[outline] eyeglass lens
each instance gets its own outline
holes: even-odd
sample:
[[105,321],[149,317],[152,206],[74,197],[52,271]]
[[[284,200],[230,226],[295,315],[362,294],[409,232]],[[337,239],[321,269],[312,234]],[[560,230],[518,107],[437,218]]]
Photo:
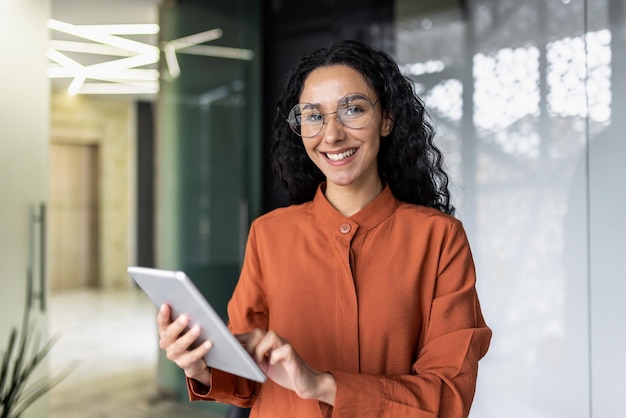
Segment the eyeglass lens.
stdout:
[[332,112],[324,114],[317,105],[309,103],[301,103],[294,106],[291,110],[287,120],[292,130],[297,134],[303,137],[311,137],[320,133],[326,121],[326,116],[331,115],[336,113],[338,121],[344,126],[354,129],[359,129],[368,125],[372,118],[374,105],[368,97],[361,94],[350,94],[339,100],[336,112]]

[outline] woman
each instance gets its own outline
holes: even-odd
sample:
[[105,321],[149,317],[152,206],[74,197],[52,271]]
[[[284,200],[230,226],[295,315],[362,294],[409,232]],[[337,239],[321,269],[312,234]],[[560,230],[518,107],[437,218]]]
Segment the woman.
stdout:
[[354,41],[342,41],[305,56],[290,73],[275,119],[274,169],[295,204],[269,212],[252,223],[240,279],[228,307],[229,326],[269,377],[263,385],[208,368],[202,358],[211,348],[210,342],[190,350],[199,330],[184,331],[190,319],[183,316],[172,322],[168,305],[162,307],[158,316],[160,347],[186,373],[191,400],[214,400],[252,408],[251,417],[467,417],[474,394],[479,360],[486,354],[492,333],[483,320],[475,288],[475,271],[469,246],[461,223],[454,218],[440,151],[433,145],[433,132],[411,82],[401,74],[395,62],[383,52]]

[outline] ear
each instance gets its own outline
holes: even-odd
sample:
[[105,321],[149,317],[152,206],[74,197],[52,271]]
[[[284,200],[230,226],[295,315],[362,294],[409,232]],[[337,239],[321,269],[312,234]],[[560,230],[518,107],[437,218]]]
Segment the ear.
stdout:
[[390,112],[386,112],[383,116],[383,119],[381,124],[380,133],[380,137],[384,137],[388,136],[391,132],[393,128],[393,120],[392,116]]

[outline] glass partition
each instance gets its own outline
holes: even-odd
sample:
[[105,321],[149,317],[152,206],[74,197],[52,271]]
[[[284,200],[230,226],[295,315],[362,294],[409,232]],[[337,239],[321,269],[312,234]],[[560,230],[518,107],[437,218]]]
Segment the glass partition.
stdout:
[[[158,100],[157,123],[157,208],[157,264],[163,268],[184,270],[191,278],[222,317],[226,319],[226,306],[238,277],[250,220],[260,213],[260,105],[259,6],[252,0],[218,1],[190,1],[165,3],[160,9],[161,41],[163,52],[161,63],[161,87]],[[176,392],[182,399],[186,398],[185,383],[181,371],[162,358],[159,365],[160,387]]]
[[[482,363],[472,417],[539,417],[562,418],[589,417],[593,410],[591,376],[607,377],[594,367],[608,367],[617,354],[609,341],[610,328],[600,328],[600,319],[590,321],[590,311],[609,315],[602,301],[607,294],[590,297],[590,290],[607,278],[617,284],[616,271],[624,272],[624,241],[604,243],[607,252],[592,249],[604,237],[601,227],[624,229],[623,218],[605,207],[624,208],[624,169],[615,153],[624,157],[624,143],[613,133],[625,121],[614,114],[618,101],[624,102],[624,80],[615,81],[614,74],[624,74],[624,1],[543,0],[529,1],[499,0],[424,2],[397,0],[396,5],[396,51],[405,71],[413,80],[437,125],[439,145],[443,148],[452,177],[454,200],[472,243],[479,279],[478,287],[486,318],[495,333],[490,351]],[[609,254],[622,265],[619,270],[602,260]],[[612,357],[590,354],[596,347]],[[598,293],[606,293],[612,285],[599,285]],[[606,397],[603,390],[595,397]]]
[[592,393],[592,405],[593,417],[615,417],[624,415],[626,408],[626,398],[623,393],[623,377],[626,373],[626,362],[623,358],[623,351],[626,346],[626,327],[623,323],[626,313],[624,298],[626,294],[626,225],[623,214],[626,203],[626,82],[626,0],[588,0],[587,22],[589,34],[602,33],[603,49],[589,49],[589,80],[587,86],[589,94],[589,153],[588,157],[589,205],[589,223],[590,301]]

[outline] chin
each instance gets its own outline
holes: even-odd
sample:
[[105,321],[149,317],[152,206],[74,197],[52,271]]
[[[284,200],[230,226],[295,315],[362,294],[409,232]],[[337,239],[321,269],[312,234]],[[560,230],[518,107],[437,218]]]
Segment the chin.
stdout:
[[354,179],[335,179],[328,177],[326,177],[326,179],[327,183],[332,184],[336,186],[340,186],[343,187],[352,185],[354,183]]

